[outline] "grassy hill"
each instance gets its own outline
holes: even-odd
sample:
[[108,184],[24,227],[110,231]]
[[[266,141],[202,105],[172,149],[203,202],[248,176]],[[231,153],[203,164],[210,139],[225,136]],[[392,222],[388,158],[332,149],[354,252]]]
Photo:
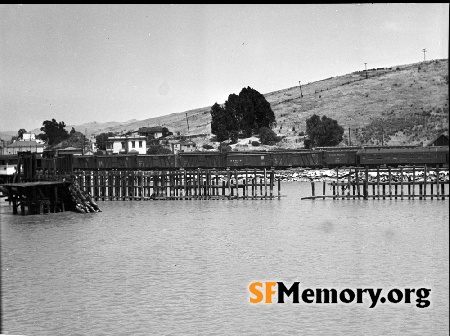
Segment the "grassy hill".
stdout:
[[[430,61],[396,66],[389,68],[368,69],[366,77],[366,71],[359,71],[306,84],[298,86],[264,94],[275,114],[277,123],[276,132],[285,137],[279,147],[292,148],[303,146],[303,133],[306,129],[306,119],[315,114],[336,119],[345,129],[345,143],[349,143],[349,134],[352,145],[381,143],[395,145],[419,145],[427,142],[444,131],[448,132],[449,112],[448,81],[448,59]],[[211,138],[210,129],[211,116],[210,111],[211,106],[196,109],[143,120],[131,120],[123,123],[115,122],[98,123],[94,122],[78,125],[68,125],[69,131],[72,126],[77,130],[89,135],[104,132],[123,132],[136,130],[140,127],[158,125],[167,127],[175,134],[188,135],[186,113],[189,125],[189,135],[203,134],[195,140],[200,144],[209,142]],[[242,88],[237,88],[234,93],[238,94]]]

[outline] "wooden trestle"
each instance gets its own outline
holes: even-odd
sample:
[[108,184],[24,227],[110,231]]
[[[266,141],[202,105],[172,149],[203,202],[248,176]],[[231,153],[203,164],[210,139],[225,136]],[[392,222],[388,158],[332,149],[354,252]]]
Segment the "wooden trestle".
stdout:
[[230,170],[222,171],[211,169],[199,169],[195,170],[157,171],[82,171],[74,172],[75,178],[82,189],[90,193],[95,201],[136,200],[194,200],[217,199],[273,199],[280,196],[280,183],[278,179],[278,195],[274,195],[274,188],[276,183],[274,170]]

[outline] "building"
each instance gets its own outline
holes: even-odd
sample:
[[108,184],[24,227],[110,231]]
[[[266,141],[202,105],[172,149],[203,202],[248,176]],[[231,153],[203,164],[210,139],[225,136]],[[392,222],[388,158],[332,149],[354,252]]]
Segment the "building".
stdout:
[[196,143],[192,142],[194,141],[186,140],[185,141],[181,140],[183,141],[169,142],[171,148],[170,148],[173,153],[176,154],[180,152],[192,152],[196,150]]
[[154,127],[142,127],[138,129],[138,133],[140,136],[144,136],[148,138],[152,138],[157,139],[162,137],[163,135],[163,128],[160,126],[156,126]]
[[447,133],[442,133],[434,139],[430,141],[427,145],[428,146],[449,146],[449,138]]
[[128,136],[120,136],[108,137],[107,148],[106,150],[108,154],[126,154],[132,151],[136,151],[140,154],[146,154],[147,149],[146,148],[146,136],[134,135],[130,135]]
[[45,145],[34,140],[27,140],[25,141],[16,141],[11,144],[7,145],[3,150],[4,154],[17,154],[18,152],[29,151],[33,153],[43,153]]

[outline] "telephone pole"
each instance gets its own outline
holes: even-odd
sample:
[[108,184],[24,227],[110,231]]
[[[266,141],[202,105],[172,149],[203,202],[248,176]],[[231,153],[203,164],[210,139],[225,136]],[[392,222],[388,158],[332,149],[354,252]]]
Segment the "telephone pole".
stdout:
[[367,63],[363,63],[365,64],[365,70],[366,80],[368,78],[367,71]]
[[424,63],[426,59],[425,58],[426,49],[421,50],[423,51],[424,55]]
[[299,85],[301,94],[301,97],[303,97],[302,92],[301,85],[301,81],[299,81]]
[[188,117],[187,113],[184,114],[186,114],[186,118],[187,124],[188,132],[189,134],[189,128]]

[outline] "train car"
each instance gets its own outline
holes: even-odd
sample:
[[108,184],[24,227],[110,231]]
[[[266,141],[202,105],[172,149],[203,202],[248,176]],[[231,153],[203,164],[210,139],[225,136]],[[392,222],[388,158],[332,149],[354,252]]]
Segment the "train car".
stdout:
[[136,165],[137,169],[142,170],[156,170],[160,169],[167,170],[177,168],[177,159],[175,154],[163,154],[149,155],[143,154],[145,155],[137,155],[136,160]]
[[427,147],[405,148],[394,148],[390,149],[378,148],[379,149],[371,148],[365,148],[358,151],[359,161],[360,165],[365,166],[372,166],[387,165],[391,166],[406,165],[420,165],[441,166],[448,165],[448,161],[449,147]]
[[97,167],[97,163],[96,156],[90,155],[74,155],[73,158],[73,169],[76,170],[95,170],[99,167]]
[[194,169],[198,168],[217,169],[225,168],[225,154],[218,152],[186,152],[178,154],[178,163],[179,167],[186,169]]
[[284,152],[286,151],[274,152],[271,153],[272,159],[272,164],[274,168],[304,167],[318,168],[323,166],[323,159],[321,151],[309,150],[304,151],[292,151]]
[[340,150],[326,150],[322,151],[323,159],[323,165],[330,168],[334,167],[349,166],[354,166],[358,165],[358,158],[357,153],[359,149],[354,148],[354,149],[341,148]]
[[113,170],[111,169],[120,170],[133,170],[137,169],[137,154],[126,155],[128,154],[119,155],[100,155],[96,156],[96,165],[97,169],[104,170]]
[[250,152],[227,152],[225,160],[225,166],[231,168],[269,168],[273,166],[272,154],[269,152],[256,152],[258,153]]

